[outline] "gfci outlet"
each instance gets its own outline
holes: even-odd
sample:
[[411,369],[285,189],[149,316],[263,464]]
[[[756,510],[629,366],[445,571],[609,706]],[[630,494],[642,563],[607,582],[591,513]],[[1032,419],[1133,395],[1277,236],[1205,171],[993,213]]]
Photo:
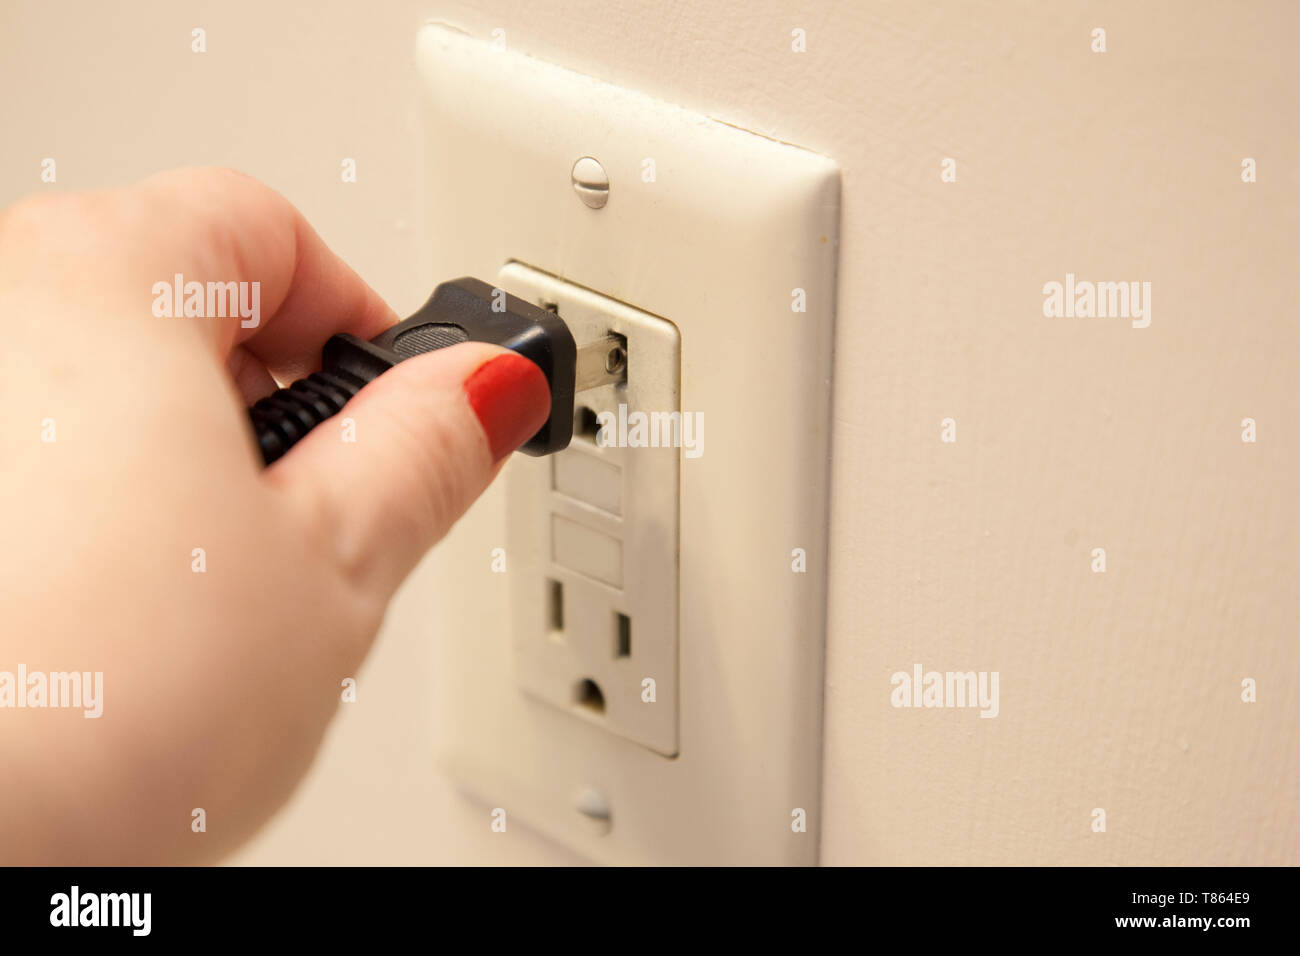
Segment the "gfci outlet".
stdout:
[[392,627],[419,630],[432,647],[434,755],[451,779],[483,807],[483,825],[507,841],[528,826],[601,863],[770,864],[815,862],[818,856],[831,361],[839,199],[838,168],[825,157],[543,62],[439,25],[421,30],[417,53],[425,91],[427,231],[432,245],[432,280],[471,274],[560,314],[580,345],[613,340],[626,362],[626,379],[577,392],[574,441],[566,451],[536,460],[515,454],[497,483],[413,577],[392,615]]
[[514,464],[508,477],[507,554],[514,563],[510,583],[516,674],[520,687],[578,718],[670,757],[677,754],[679,458],[703,450],[703,433],[697,419],[679,408],[679,334],[671,323],[524,265],[510,262],[499,274],[499,288],[559,313],[580,343],[617,335],[627,380],[577,393],[573,441],[565,452]]

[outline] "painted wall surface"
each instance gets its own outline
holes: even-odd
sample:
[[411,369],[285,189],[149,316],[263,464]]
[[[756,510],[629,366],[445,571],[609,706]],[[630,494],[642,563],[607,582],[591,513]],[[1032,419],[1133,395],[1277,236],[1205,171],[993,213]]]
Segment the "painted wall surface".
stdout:
[[[413,2],[63,4],[10,0],[0,10],[0,203],[37,190],[103,187],[179,164],[233,164],[278,187],[401,313],[418,306],[435,277],[421,233],[421,129],[412,53],[418,24],[441,19],[485,38],[501,27],[508,46],[833,156],[844,170],[836,362],[822,857],[826,863],[1300,863],[1300,650],[1300,555],[1297,252],[1300,246],[1300,75],[1293,50],[1300,9],[1289,2],[943,3],[644,2],[640,0]],[[427,646],[410,628],[389,626],[305,787],[239,863],[572,862],[570,854],[519,827],[492,835],[484,809],[459,797],[429,764]],[[891,673],[923,669],[1000,673],[1000,713],[891,707]],[[1150,282],[1148,327],[1123,318],[1045,318],[1043,285],[1078,280]],[[400,622],[442,596],[411,589],[391,619]],[[495,526],[495,493],[453,535]],[[57,158],[58,183],[40,184],[42,158]],[[340,182],[342,158],[356,158],[358,182]],[[207,30],[207,53],[191,53],[192,28]],[[1092,833],[1092,809],[1105,808],[1108,832]],[[1243,678],[1257,681],[1257,703],[1241,701]],[[1242,182],[1243,158],[1257,160],[1257,182]],[[1258,440],[1242,442],[1244,418],[1255,419]],[[1105,548],[1106,572],[1093,572],[1093,548]],[[941,441],[941,421],[955,421],[956,442]],[[1092,52],[1096,27],[1106,30],[1106,52]],[[806,52],[792,51],[793,30],[806,31]],[[955,159],[956,181],[943,182],[943,159]]]

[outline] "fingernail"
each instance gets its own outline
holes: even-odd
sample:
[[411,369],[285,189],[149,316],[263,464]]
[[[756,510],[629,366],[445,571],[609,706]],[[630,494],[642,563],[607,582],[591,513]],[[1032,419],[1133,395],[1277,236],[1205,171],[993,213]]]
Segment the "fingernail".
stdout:
[[528,359],[513,352],[492,358],[477,368],[464,382],[464,388],[470,405],[476,414],[487,437],[494,463],[505,457],[534,435],[550,416],[550,390],[546,377],[539,367]]

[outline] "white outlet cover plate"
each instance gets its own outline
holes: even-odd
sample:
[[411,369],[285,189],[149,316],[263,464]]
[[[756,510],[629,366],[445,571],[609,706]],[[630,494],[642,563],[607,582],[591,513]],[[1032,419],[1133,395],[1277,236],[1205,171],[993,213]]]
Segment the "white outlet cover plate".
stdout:
[[[492,281],[507,262],[516,260],[673,322],[681,334],[681,410],[704,414],[703,455],[680,463],[679,752],[673,759],[537,701],[513,680],[509,572],[493,571],[493,550],[507,541],[503,484],[499,481],[413,576],[390,618],[391,627],[416,630],[432,644],[433,735],[437,759],[456,783],[491,810],[500,809],[595,861],[618,864],[810,864],[818,856],[832,348],[839,197],[839,168],[825,157],[490,44],[439,24],[421,30],[416,54],[425,90],[426,227],[432,248],[432,283],[468,274]],[[583,156],[596,157],[609,177],[609,198],[602,209],[588,208],[574,192],[571,168]],[[598,827],[578,807],[606,804],[610,824]]]

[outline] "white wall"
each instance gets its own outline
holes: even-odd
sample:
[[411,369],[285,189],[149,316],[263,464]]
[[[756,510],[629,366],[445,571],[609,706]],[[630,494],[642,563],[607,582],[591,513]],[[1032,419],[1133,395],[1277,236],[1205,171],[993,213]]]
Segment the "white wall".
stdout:
[[[608,0],[274,4],[58,4],[10,0],[0,11],[0,202],[37,190],[40,159],[57,158],[60,190],[110,185],[179,163],[234,164],[282,189],[399,312],[418,306],[435,277],[419,234],[420,150],[413,40],[420,21],[442,19],[484,36],[503,26],[509,46],[834,156],[845,170],[835,402],[823,847],[826,863],[1298,863],[1299,594],[1296,361],[1300,345],[1293,280],[1300,227],[1300,78],[1292,49],[1300,14],[1291,3],[807,3],[772,0],[737,4]],[[428,764],[426,649],[417,635],[390,628],[307,786],[243,862],[566,862],[566,853],[519,828],[492,836],[481,809],[456,797]],[[1000,671],[1001,715],[892,709],[888,675],[918,662],[931,669]],[[1042,285],[1069,272],[1091,279],[1152,281],[1152,324],[1042,317]],[[357,158],[359,183],[339,183],[341,157]],[[209,53],[190,53],[191,27],[207,29]],[[1091,548],[1107,548],[1108,572],[1089,572]],[[1091,808],[1107,809],[1108,833],[1090,833]],[[1258,703],[1239,701],[1241,678],[1258,680]],[[1239,181],[1244,156],[1258,159],[1259,182]],[[957,444],[938,441],[942,418],[957,419]],[[1242,444],[1239,422],[1256,418],[1259,442]],[[958,182],[940,182],[941,158],[957,159]],[[1090,52],[1090,30],[1106,28],[1108,52]],[[807,30],[808,52],[790,52],[793,28]],[[435,596],[408,593],[402,618]]]

